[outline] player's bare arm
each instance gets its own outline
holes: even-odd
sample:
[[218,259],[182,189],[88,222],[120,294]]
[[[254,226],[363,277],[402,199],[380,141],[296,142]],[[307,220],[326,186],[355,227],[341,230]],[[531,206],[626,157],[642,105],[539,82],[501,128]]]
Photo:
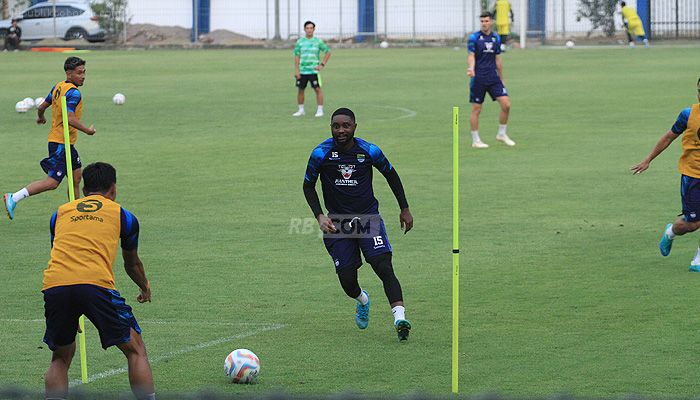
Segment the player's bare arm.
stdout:
[[467,65],[468,65],[467,73],[469,77],[474,77],[475,75],[475,54],[470,52],[471,53],[468,53]]
[[662,136],[656,144],[648,156],[641,162],[631,167],[630,170],[635,174],[639,174],[643,172],[649,168],[650,163],[670,145],[679,135],[676,134],[669,130],[669,131]]
[[137,249],[131,250],[122,250],[122,254],[124,262],[124,266],[125,270],[134,283],[139,287],[140,293],[137,298],[138,303],[151,302],[151,293],[150,284],[145,274],[145,270],[143,264],[139,258]]
[[300,79],[300,58],[299,56],[295,56],[295,77],[296,79]]
[[37,107],[37,124],[44,124],[46,123],[45,114],[45,110],[49,107],[49,103],[43,102]]
[[331,56],[331,54],[332,53],[328,52],[326,54],[325,52],[324,58],[321,63],[317,66],[314,68],[318,71],[320,71],[323,67],[324,69]]
[[501,56],[497,54],[495,57],[496,67],[496,69],[497,73],[503,84],[505,87],[505,82],[503,74],[503,66]]
[[89,127],[88,127],[81,123],[81,121],[77,118],[73,112],[69,112],[68,115],[68,122],[70,126],[75,128],[87,134],[88,135],[94,135],[96,131],[93,124]]

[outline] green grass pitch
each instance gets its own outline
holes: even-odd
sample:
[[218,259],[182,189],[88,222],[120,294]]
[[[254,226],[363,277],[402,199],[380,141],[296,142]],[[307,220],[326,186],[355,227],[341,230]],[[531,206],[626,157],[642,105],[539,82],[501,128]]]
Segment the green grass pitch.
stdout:
[[[77,146],[84,164],[98,160],[112,163],[118,169],[118,200],[141,220],[140,252],[153,288],[153,304],[136,304],[137,291],[117,261],[117,285],[141,321],[158,391],[185,391],[325,393],[350,390],[376,394],[423,392],[446,395],[450,391],[451,299],[451,106],[461,106],[461,265],[460,390],[466,394],[493,392],[514,395],[570,394],[600,396],[628,393],[675,396],[700,393],[696,369],[700,275],[686,272],[697,245],[697,234],[678,239],[669,258],[659,256],[657,245],[661,230],[679,211],[678,141],[641,176],[631,176],[628,168],[642,159],[683,109],[696,101],[698,49],[656,47],[649,50],[628,48],[514,51],[504,54],[505,76],[513,104],[509,133],[518,145],[511,149],[495,143],[497,104],[488,102],[482,115],[481,136],[492,148],[480,152],[469,147],[466,52],[450,49],[337,49],[323,75],[327,115],[340,105],[352,108],[357,114],[357,136],[378,144],[400,173],[415,220],[415,230],[404,236],[399,229],[397,204],[382,176],[375,173],[375,188],[387,227],[413,330],[408,343],[398,343],[380,282],[368,267],[362,268],[359,278],[374,300],[369,329],[359,332],[353,321],[354,303],[343,294],[317,233],[290,233],[291,220],[310,217],[301,189],[307,159],[314,146],[329,136],[329,118],[296,118],[291,51],[255,50],[94,52],[84,55],[88,62],[83,123],[96,124],[96,136],[80,135]],[[66,197],[64,184],[59,190],[20,202],[14,221],[0,220],[1,382],[40,391],[51,354],[43,344],[43,302],[39,288],[49,252],[48,217]],[[14,191],[43,176],[37,162],[46,155],[47,126],[36,126],[34,113],[16,114],[11,107],[22,98],[42,96],[63,76],[61,54],[20,53],[0,55],[1,191]],[[87,323],[90,382],[85,390],[128,391],[125,362],[118,350],[101,351],[95,329]],[[223,375],[223,359],[230,350],[243,347],[257,352],[263,365],[259,385],[228,385]],[[110,98],[117,92],[126,93],[126,105],[115,107]],[[315,111],[313,91],[307,90],[307,111]],[[77,356],[70,377],[80,378]]]

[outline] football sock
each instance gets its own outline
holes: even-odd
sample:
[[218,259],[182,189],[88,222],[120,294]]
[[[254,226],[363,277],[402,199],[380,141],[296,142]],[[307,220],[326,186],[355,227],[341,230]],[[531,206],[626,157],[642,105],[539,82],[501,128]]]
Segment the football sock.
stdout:
[[397,306],[392,308],[392,313],[394,317],[395,322],[399,320],[405,320],[405,308],[402,306]]
[[700,247],[699,247],[696,252],[695,256],[691,262],[691,265],[696,266],[696,265],[700,265]]
[[497,135],[500,136],[505,136],[506,134],[507,125],[505,124],[499,124],[498,132]]
[[317,112],[323,112],[323,105],[318,105]]
[[14,193],[12,196],[12,200],[16,203],[27,197],[29,197],[29,193],[27,189],[25,188],[24,188],[19,191]]
[[299,104],[298,106],[298,110],[302,112],[304,112],[304,106],[303,104]]
[[669,226],[665,233],[669,238],[669,239],[673,240],[676,236],[672,229],[672,225],[670,226]]
[[369,302],[369,298],[366,292],[365,291],[361,291],[361,294],[356,299],[361,305],[365,305]]
[[478,130],[474,131],[471,131],[472,138],[472,142],[474,143],[479,142],[481,141]]

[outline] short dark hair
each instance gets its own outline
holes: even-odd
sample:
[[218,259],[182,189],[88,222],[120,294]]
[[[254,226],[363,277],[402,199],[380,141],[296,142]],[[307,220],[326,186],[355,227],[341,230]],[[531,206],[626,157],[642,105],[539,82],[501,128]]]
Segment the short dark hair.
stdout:
[[306,27],[306,26],[310,24],[313,25],[314,29],[315,27],[315,23],[309,20],[310,21],[306,21],[303,26],[304,26],[305,29]]
[[493,19],[493,14],[491,12],[485,11],[480,14],[480,18],[484,18],[489,17],[487,18]]
[[345,115],[351,118],[354,123],[356,121],[355,116],[355,115],[352,110],[348,109],[350,108],[341,107],[334,111],[331,117],[331,121],[337,115]]
[[78,57],[71,57],[67,58],[64,64],[64,71],[66,71],[73,70],[82,65],[86,65],[86,61]]
[[626,6],[626,2],[625,1],[621,1],[620,4],[623,8],[624,7]]
[[90,193],[106,193],[117,181],[115,168],[108,163],[100,162],[96,162],[87,166],[82,173],[82,178],[84,185],[83,192]]

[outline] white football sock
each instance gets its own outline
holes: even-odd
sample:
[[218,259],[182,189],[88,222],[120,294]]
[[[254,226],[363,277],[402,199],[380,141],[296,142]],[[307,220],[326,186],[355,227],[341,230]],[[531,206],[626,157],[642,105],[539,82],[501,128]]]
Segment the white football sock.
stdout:
[[369,298],[365,291],[361,290],[361,294],[356,299],[361,305],[365,305],[369,302]]
[[317,112],[323,112],[323,105],[318,105]]
[[691,265],[695,266],[700,265],[700,247],[698,247],[695,256],[691,262]]
[[392,308],[392,313],[394,317],[395,322],[399,320],[405,320],[405,308],[402,306],[397,306]]
[[497,135],[500,136],[506,136],[506,132],[507,126],[506,124],[499,124],[498,132]]
[[478,130],[474,131],[471,131],[472,141],[474,143],[479,142],[481,141]]
[[25,187],[19,191],[14,193],[12,197],[13,202],[17,203],[25,198],[29,197],[30,196],[28,191]]
[[673,240],[676,236],[672,229],[672,225],[670,226],[669,226],[665,233],[669,238],[669,239]]
[[146,395],[146,399],[149,400],[156,400],[156,396],[155,393],[151,393],[151,394]]
[[299,104],[298,106],[298,110],[303,112],[304,110],[304,104]]

